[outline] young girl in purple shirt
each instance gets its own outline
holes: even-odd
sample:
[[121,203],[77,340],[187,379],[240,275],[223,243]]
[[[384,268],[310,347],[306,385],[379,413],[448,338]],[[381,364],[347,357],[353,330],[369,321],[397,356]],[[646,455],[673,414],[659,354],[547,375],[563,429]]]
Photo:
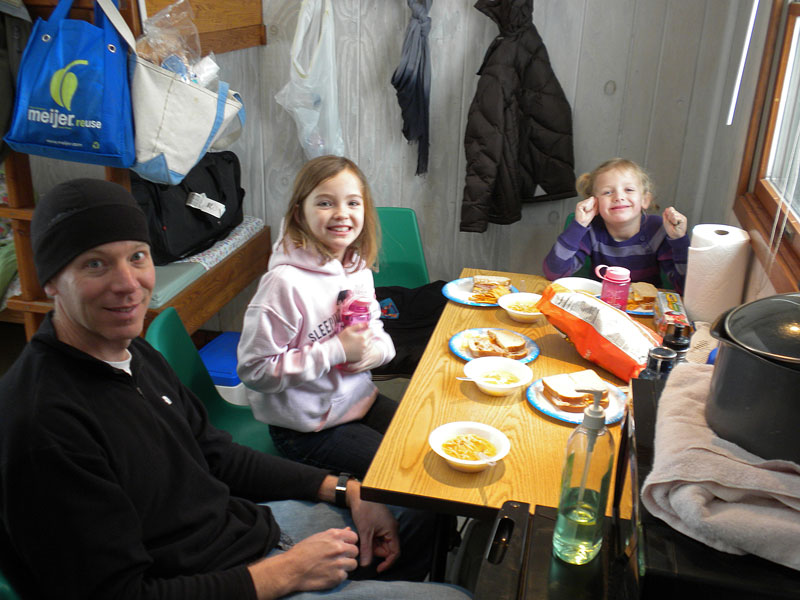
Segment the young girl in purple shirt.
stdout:
[[645,214],[652,200],[652,184],[646,172],[634,162],[618,157],[605,162],[589,173],[585,173],[578,178],[576,187],[583,200],[577,202],[574,219],[560,235],[544,261],[544,275],[551,280],[571,275],[580,269],[588,255],[593,267],[601,264],[629,268],[632,281],[646,281],[663,288],[662,273],[677,292],[682,293],[685,279],[689,242],[686,217],[670,206],[664,210],[662,216]]

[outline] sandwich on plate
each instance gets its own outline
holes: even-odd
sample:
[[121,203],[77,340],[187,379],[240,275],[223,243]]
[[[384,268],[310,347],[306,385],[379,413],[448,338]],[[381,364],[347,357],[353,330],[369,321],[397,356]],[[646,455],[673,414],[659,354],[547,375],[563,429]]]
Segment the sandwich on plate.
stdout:
[[651,310],[655,302],[657,295],[657,289],[653,284],[646,282],[633,282],[630,287],[628,302],[628,310]]
[[511,292],[511,283],[509,277],[484,275],[475,275],[473,278],[472,296],[468,299],[473,302],[495,304],[500,296],[507,294]]
[[528,355],[528,350],[525,338],[511,331],[491,329],[484,335],[479,335],[473,336],[468,339],[468,346],[470,354],[475,358],[486,356],[502,356],[516,360],[523,358]]
[[593,403],[593,394],[577,390],[602,390],[602,396],[600,404],[603,408],[608,408],[609,398],[609,392],[607,383],[597,375],[595,371],[589,369],[573,373],[566,373],[544,377],[542,381],[543,394],[555,407],[566,412],[583,412],[586,407]]

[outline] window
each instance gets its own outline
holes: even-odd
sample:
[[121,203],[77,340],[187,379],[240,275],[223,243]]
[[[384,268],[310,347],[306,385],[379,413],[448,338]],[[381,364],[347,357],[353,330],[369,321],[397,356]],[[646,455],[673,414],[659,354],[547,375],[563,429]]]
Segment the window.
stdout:
[[778,293],[797,291],[800,280],[800,159],[800,2],[787,3],[783,0],[774,0],[770,25],[750,126],[737,199],[733,209],[742,225],[751,235],[755,253]]

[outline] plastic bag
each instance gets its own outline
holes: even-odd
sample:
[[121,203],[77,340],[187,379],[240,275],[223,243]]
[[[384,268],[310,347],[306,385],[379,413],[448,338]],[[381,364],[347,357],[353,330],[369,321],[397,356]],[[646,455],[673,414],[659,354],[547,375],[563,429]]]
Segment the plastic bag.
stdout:
[[625,381],[635,378],[646,366],[650,348],[661,344],[662,337],[633,319],[624,312],[587,293],[573,291],[558,284],[551,284],[545,290],[536,306],[546,317],[550,323],[568,337],[582,357],[598,365]]
[[219,69],[212,53],[202,59],[199,33],[193,20],[194,14],[188,0],[177,0],[143,23],[144,34],[136,40],[136,51],[140,57],[179,75],[183,81],[190,81],[214,90]]
[[328,154],[344,155],[344,144],[338,110],[338,95],[335,50],[334,17],[330,0],[303,0],[291,49],[290,81],[275,95],[275,100],[292,115],[297,127],[299,140],[306,156],[309,159]]

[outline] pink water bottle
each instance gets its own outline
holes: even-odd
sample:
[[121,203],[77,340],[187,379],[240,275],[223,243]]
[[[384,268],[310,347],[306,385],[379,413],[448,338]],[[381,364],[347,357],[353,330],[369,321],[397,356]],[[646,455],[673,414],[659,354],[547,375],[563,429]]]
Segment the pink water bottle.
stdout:
[[343,328],[357,323],[369,323],[371,317],[370,310],[371,300],[363,297],[352,297],[344,302],[341,308],[341,321]]
[[[598,265],[595,269],[596,275],[602,279],[601,300],[624,311],[627,309],[630,281],[630,272],[628,268],[603,265]],[[605,269],[605,274],[601,273],[602,269]]]

